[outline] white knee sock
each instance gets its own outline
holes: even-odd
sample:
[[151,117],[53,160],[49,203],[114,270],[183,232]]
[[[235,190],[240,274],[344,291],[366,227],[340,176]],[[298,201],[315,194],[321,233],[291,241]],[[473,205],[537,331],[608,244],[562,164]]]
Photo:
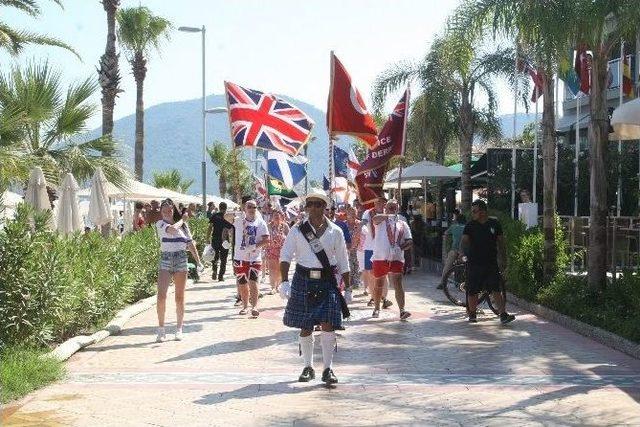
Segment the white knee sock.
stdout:
[[304,360],[304,367],[313,367],[313,356],[314,338],[312,334],[308,336],[300,336],[299,340],[301,352]]
[[322,351],[323,355],[324,369],[331,368],[336,342],[336,337],[335,332],[331,332],[321,331],[321,341]]

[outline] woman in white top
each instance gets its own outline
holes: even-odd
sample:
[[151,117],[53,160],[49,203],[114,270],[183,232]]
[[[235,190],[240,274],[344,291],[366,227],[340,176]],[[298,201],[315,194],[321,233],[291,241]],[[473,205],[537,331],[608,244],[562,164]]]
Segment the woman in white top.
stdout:
[[184,294],[187,276],[187,249],[192,254],[199,267],[202,268],[199,256],[187,224],[176,208],[171,199],[165,199],[161,204],[161,210],[162,219],[156,222],[156,228],[160,238],[161,254],[158,279],[157,312],[159,326],[156,341],[161,342],[166,341],[166,333],[164,327],[167,291],[172,277],[175,285],[176,325],[175,340],[181,340],[183,336],[182,332],[184,312]]

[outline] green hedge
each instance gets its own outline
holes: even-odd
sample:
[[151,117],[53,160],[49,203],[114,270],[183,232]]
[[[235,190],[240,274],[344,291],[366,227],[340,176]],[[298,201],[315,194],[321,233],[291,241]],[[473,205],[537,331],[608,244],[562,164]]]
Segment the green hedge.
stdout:
[[542,231],[538,228],[526,230],[523,224],[506,216],[499,215],[504,231],[507,244],[508,258],[507,278],[509,291],[522,298],[545,306],[576,319],[612,332],[636,342],[640,342],[640,276],[631,271],[624,272],[621,278],[609,284],[604,292],[596,293],[590,291],[585,276],[570,276],[567,271],[570,262],[563,233],[558,220],[556,220],[556,246],[558,250],[555,278],[549,283],[544,283],[542,277],[544,241]]
[[128,234],[121,239],[114,237],[104,239],[98,233],[80,234],[64,237],[46,229],[44,216],[35,214],[33,222],[29,218],[31,213],[27,207],[20,207],[16,219],[8,222],[0,233],[0,346],[16,344],[35,346],[42,346],[62,341],[77,334],[92,332],[96,326],[105,322],[124,306],[155,293],[159,248],[155,230],[151,227],[139,232]]

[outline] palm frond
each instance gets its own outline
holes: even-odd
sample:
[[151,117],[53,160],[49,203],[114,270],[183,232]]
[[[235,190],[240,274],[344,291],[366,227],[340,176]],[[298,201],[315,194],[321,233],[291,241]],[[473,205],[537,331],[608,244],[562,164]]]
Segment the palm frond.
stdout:
[[118,24],[118,39],[122,47],[125,51],[131,62],[136,53],[140,53],[147,55],[153,49],[159,50],[163,42],[170,39],[172,25],[170,21],[162,17],[154,15],[149,8],[142,6],[120,9],[116,17]]
[[34,33],[24,30],[16,30],[2,22],[0,22],[0,48],[4,49],[13,56],[20,54],[25,49],[27,45],[38,45],[60,47],[74,54],[78,59],[82,60],[82,59],[76,50],[68,44],[57,38],[49,36]]
[[374,111],[380,112],[388,95],[402,86],[407,84],[417,73],[419,67],[407,61],[403,61],[395,64],[380,74],[376,79],[373,86],[372,94]]

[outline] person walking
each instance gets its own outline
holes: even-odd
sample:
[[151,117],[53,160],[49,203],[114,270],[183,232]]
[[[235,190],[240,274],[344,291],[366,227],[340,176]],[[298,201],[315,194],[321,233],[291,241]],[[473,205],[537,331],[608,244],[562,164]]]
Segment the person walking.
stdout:
[[375,229],[374,246],[372,258],[373,275],[375,283],[374,290],[374,309],[371,317],[378,318],[384,285],[388,276],[394,287],[396,301],[400,311],[400,320],[406,320],[412,314],[405,310],[405,294],[402,281],[404,266],[404,251],[411,247],[412,241],[411,232],[405,220],[398,215],[398,202],[394,200],[389,200],[384,209],[384,214],[377,214],[371,219]]
[[461,242],[462,251],[467,257],[467,276],[466,285],[468,314],[470,323],[477,323],[477,314],[478,294],[483,291],[491,292],[492,299],[497,302],[500,320],[503,325],[515,320],[515,316],[506,313],[505,302],[500,289],[501,275],[506,265],[506,247],[501,225],[498,220],[488,217],[486,202],[477,199],[471,205],[471,214],[472,220],[467,223],[464,229]]
[[[374,207],[365,211],[362,216],[362,223],[368,230],[364,234],[365,238],[364,245],[364,266],[363,277],[368,284],[371,296],[368,306],[374,306],[374,292],[375,282],[372,270],[373,269],[372,258],[375,242],[375,228],[372,222],[372,217],[378,214],[383,214],[387,199],[383,196],[379,196],[374,201]],[[388,287],[385,275],[385,281],[382,293],[382,306],[385,310],[393,305],[391,301],[387,299]]]
[[[445,246],[449,246],[443,269],[441,282],[437,287],[437,289],[443,289],[445,276],[456,260],[461,256],[460,245],[466,222],[464,215],[459,212],[455,212],[452,224],[445,232]],[[447,244],[451,241],[450,245]]]
[[[324,367],[321,380],[328,385],[335,384],[338,380],[333,371],[332,365],[336,339],[335,330],[342,326],[342,316],[349,312],[343,305],[335,274],[341,275],[345,285],[349,287],[349,261],[343,232],[339,227],[324,216],[324,209],[331,201],[322,191],[318,190],[308,194],[305,199],[305,208],[309,218],[294,225],[286,238],[281,251],[280,268],[283,281],[280,286],[281,295],[289,297],[282,322],[287,326],[300,329],[299,341],[301,354],[304,361],[303,371],[299,377],[299,382],[307,382],[315,378],[315,372],[313,367],[314,327],[319,324],[322,331],[320,335]],[[294,257],[297,263],[292,282],[288,281],[289,269]]]
[[155,226],[160,239],[160,246],[161,252],[157,290],[157,306],[158,328],[156,342],[166,341],[165,322],[166,300],[169,284],[172,278],[175,286],[176,324],[175,340],[183,340],[184,294],[188,270],[186,249],[190,252],[198,265],[199,270],[204,270],[187,224],[185,216],[181,216],[171,199],[165,199],[161,204],[162,219],[156,222]]
[[259,296],[258,282],[260,271],[262,267],[261,256],[261,249],[268,245],[270,239],[268,227],[261,215],[257,211],[257,202],[251,199],[244,203],[244,211],[237,213],[225,213],[224,219],[233,224],[235,230],[234,271],[237,282],[238,290],[244,306],[238,314],[243,315],[247,314],[249,302],[251,305],[251,316],[255,318],[259,316],[258,303]]
[[227,205],[224,201],[219,204],[219,212],[212,213],[209,219],[209,223],[206,240],[210,243],[214,252],[214,258],[212,262],[212,280],[223,281],[226,270],[227,259],[231,245],[230,240],[230,233],[234,225],[224,219],[226,213]]
[[278,291],[278,287],[281,281],[279,264],[280,266],[280,253],[286,237],[289,232],[289,227],[284,220],[284,215],[282,211],[276,209],[271,212],[271,220],[269,223],[269,232],[270,236],[269,243],[265,252],[265,258],[269,274],[269,278],[271,289],[269,294],[273,295]]

